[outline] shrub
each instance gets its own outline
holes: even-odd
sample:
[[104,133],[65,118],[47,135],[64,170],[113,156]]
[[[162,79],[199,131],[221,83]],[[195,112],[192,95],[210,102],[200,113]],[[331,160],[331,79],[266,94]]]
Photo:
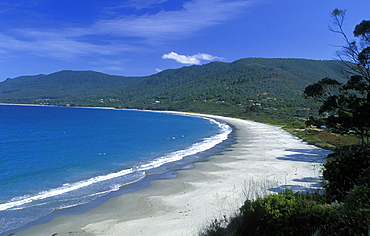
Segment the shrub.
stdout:
[[335,203],[327,204],[325,196],[317,193],[294,193],[289,189],[282,193],[274,194],[254,200],[247,200],[241,208],[237,215],[229,219],[225,216],[220,220],[215,220],[199,235],[216,236],[243,235],[247,236],[290,235],[335,235],[339,236],[356,235],[367,235],[370,228],[370,188],[367,186],[356,186],[350,190],[342,203]]
[[247,200],[241,209],[241,215],[243,223],[235,232],[236,235],[311,235],[316,232],[319,227],[326,224],[333,210],[332,206],[325,203],[325,199],[317,194],[294,193],[289,188],[283,193],[273,194],[264,198],[260,198],[254,201]]
[[334,200],[342,201],[345,197],[348,191],[352,189],[356,185],[360,185],[367,180],[369,180],[370,166],[370,156],[368,152],[350,152],[346,153],[333,153],[328,155],[327,160],[324,164],[323,179],[324,177],[325,182],[324,186],[328,195]]
[[210,225],[203,229],[199,234],[201,236],[222,236],[231,235],[232,233],[232,231],[230,231],[231,224],[224,214],[224,218],[220,220],[218,219],[214,219],[210,224]]
[[334,232],[341,233],[336,235],[367,235],[370,230],[370,188],[367,186],[356,186],[349,191],[347,195],[344,199],[343,204],[339,205],[337,210],[336,221],[337,223],[333,225]]

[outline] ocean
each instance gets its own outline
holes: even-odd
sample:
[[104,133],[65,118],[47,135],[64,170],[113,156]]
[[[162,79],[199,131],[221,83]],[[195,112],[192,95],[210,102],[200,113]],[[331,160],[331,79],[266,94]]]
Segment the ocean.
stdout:
[[69,208],[86,204],[113,193],[123,187],[134,185],[148,178],[181,168],[186,168],[194,162],[206,159],[202,153],[210,150],[227,139],[232,130],[226,123],[198,116],[159,112],[107,109],[11,105],[0,105],[0,233],[9,232],[51,214],[57,210]]

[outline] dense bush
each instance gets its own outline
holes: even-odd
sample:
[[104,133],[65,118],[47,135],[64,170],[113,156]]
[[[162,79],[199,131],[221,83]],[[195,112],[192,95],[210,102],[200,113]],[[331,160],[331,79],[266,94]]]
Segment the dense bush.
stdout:
[[327,193],[333,200],[342,201],[346,195],[348,191],[352,189],[355,185],[361,185],[369,183],[370,169],[370,153],[363,151],[359,152],[337,153],[333,153],[328,155],[327,160],[324,165],[323,177],[325,181],[325,188]]
[[329,205],[325,204],[325,199],[318,195],[314,194],[293,193],[289,188],[283,193],[270,195],[264,198],[260,198],[254,201],[247,200],[241,209],[241,216],[244,224],[237,228],[235,232],[238,235],[312,235],[321,225],[325,225],[332,214],[333,208]]
[[315,193],[294,193],[289,188],[283,193],[274,194],[254,200],[247,200],[237,215],[229,219],[225,217],[220,220],[214,220],[200,235],[216,236],[243,235],[249,236],[288,235],[335,235],[339,236],[356,235],[368,235],[370,218],[370,188],[366,186],[355,186],[344,199],[343,203],[326,203],[326,198],[322,195]]
[[356,186],[349,191],[342,204],[340,204],[336,212],[336,220],[333,222],[332,229],[338,229],[333,232],[338,232],[338,235],[368,235],[370,232],[370,187],[363,185],[365,186]]
[[[325,199],[320,194],[298,193],[294,193],[289,188],[283,193],[274,194],[254,200],[247,200],[241,208],[239,214],[229,220],[225,219],[221,221],[215,220],[205,231],[202,235],[311,235],[328,225],[335,209],[332,205],[326,204]],[[225,221],[228,225],[223,227]]]

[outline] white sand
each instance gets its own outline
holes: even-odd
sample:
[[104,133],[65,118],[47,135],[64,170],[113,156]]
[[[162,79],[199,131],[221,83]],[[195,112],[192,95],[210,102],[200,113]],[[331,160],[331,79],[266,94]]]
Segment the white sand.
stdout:
[[242,205],[247,195],[253,194],[255,190],[250,191],[249,186],[259,185],[273,191],[280,191],[287,187],[299,190],[319,186],[320,177],[319,164],[329,151],[304,143],[278,127],[232,118],[213,116],[208,116],[223,120],[234,126],[235,143],[230,150],[226,150],[220,155],[212,156],[210,161],[197,163],[194,169],[178,171],[179,175],[176,179],[154,180],[151,187],[110,199],[98,207],[80,215],[58,216],[48,223],[34,226],[25,230],[17,232],[15,236],[72,235],[102,235],[115,236],[128,235],[132,236],[141,235],[169,235],[174,236],[195,235],[212,220],[232,213]]

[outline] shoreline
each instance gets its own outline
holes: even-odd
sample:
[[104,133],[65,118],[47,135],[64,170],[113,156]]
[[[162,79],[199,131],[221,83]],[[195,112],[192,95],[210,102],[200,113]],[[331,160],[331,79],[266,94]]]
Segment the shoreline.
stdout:
[[[147,173],[139,179],[127,184],[122,185],[119,189],[116,188],[109,193],[90,202],[84,204],[78,205],[73,202],[71,207],[64,208],[67,204],[64,203],[63,208],[58,210],[53,211],[53,209],[58,209],[58,207],[50,208],[42,207],[42,209],[48,209],[43,212],[52,212],[26,223],[32,217],[23,218],[21,213],[19,218],[16,214],[14,219],[11,214],[5,218],[5,222],[3,222],[0,235],[6,235],[13,232],[18,231],[40,224],[48,222],[56,216],[64,215],[79,214],[90,210],[108,199],[118,195],[139,190],[150,186],[150,182],[157,179],[173,178],[177,175],[176,171],[180,169],[193,168],[193,162],[206,161],[208,156],[216,153],[225,148],[233,140],[227,136],[233,130],[224,123],[225,122],[216,121],[210,118],[206,118],[192,115],[182,114],[177,114],[173,113],[173,116],[180,116],[196,117],[197,119],[208,120],[218,125],[221,129],[221,133],[213,135],[202,141],[195,143],[189,147],[179,151],[173,152],[169,152],[169,154],[152,160],[153,161],[144,162],[140,165],[135,165],[130,169],[125,169],[120,172],[131,169],[135,172],[142,172]],[[4,231],[7,222],[13,223],[24,222],[22,225],[9,230]],[[124,110],[120,109],[108,108],[111,110],[115,110],[115,112],[120,112],[132,111],[127,109]],[[111,172],[113,173],[104,174],[99,177],[106,177],[117,174],[119,172]],[[152,111],[144,111],[146,113],[138,113],[143,111],[136,111],[138,115],[147,113],[147,114],[151,113],[155,115]],[[10,104],[15,107],[18,106],[27,107],[27,105],[19,104]],[[92,182],[94,178],[87,178],[84,182],[88,181]],[[71,186],[77,183],[83,183],[78,181],[79,182],[72,182]],[[100,108],[86,108],[89,109],[100,110]],[[42,194],[49,194],[47,193],[39,192]],[[227,140],[227,142],[222,142]],[[45,106],[37,106],[41,107]]]
[[194,235],[214,219],[232,215],[252,193],[248,192],[251,188],[248,184],[262,184],[270,193],[279,192],[287,188],[292,188],[295,192],[319,187],[320,177],[318,166],[330,151],[307,144],[277,127],[250,121],[233,118],[182,112],[158,111],[162,112],[185,114],[211,118],[224,121],[234,128],[233,132],[235,143],[228,149],[210,156],[208,161],[194,163],[195,168],[190,169],[176,170],[178,176],[174,178],[153,180],[150,187],[111,198],[95,208],[81,214],[57,216],[49,222],[32,226],[12,234],[18,236],[49,235],[150,235],[154,233],[158,235]]

